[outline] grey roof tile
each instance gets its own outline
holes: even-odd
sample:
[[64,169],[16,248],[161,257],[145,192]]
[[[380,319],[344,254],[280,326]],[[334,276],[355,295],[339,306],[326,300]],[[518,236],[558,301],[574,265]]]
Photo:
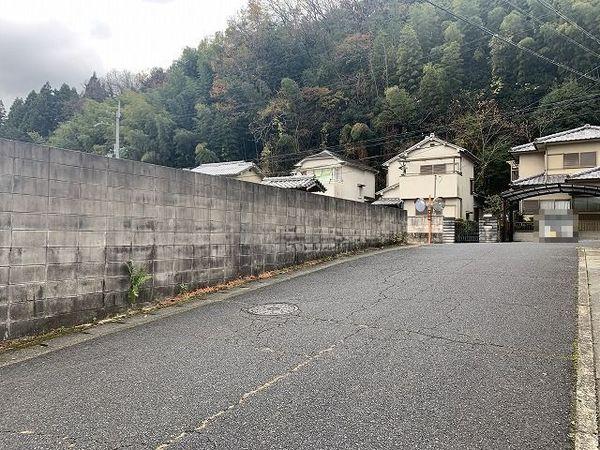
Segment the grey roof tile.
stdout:
[[302,190],[314,192],[314,191],[325,192],[326,188],[322,184],[315,176],[309,176],[293,175],[291,176],[271,177],[267,177],[262,180],[262,184],[279,187],[281,188]]

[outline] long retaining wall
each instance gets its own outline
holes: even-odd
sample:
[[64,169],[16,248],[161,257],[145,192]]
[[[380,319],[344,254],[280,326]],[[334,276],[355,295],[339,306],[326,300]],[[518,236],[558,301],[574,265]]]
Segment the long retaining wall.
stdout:
[[126,267],[128,261],[145,266],[152,277],[142,291],[139,301],[150,301],[177,293],[180,288],[204,286],[360,247],[385,243],[406,231],[406,212],[394,208],[380,207],[292,190],[287,190],[137,162],[0,139],[0,339],[14,338],[64,325],[82,323],[126,309],[130,283]]

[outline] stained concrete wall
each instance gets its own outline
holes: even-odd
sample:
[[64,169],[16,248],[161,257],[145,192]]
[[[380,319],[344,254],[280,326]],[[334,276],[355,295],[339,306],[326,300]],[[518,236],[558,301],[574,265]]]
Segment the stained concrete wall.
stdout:
[[146,267],[153,277],[142,292],[140,301],[150,301],[176,293],[182,284],[194,287],[212,284],[363,246],[383,243],[406,231],[406,219],[403,211],[332,198],[131,161],[105,158],[89,154],[0,139],[0,339],[13,338],[63,325],[81,323],[119,311],[127,306],[126,293],[130,285],[125,263],[130,260]]
[[[429,236],[429,222],[426,215],[421,215],[419,216],[408,216],[407,221],[407,233],[408,241],[412,243],[424,243],[428,242]],[[432,227],[432,243],[443,243],[444,217],[435,215],[432,218],[431,229]]]

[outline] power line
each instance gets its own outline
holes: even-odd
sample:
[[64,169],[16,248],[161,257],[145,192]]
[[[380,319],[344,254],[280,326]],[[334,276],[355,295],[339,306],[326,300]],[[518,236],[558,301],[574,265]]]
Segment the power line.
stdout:
[[544,0],[535,0],[547,9],[553,12],[564,20],[568,23],[580,30],[584,35],[593,40],[600,45],[600,40],[595,36],[582,27],[563,13],[555,8]]
[[[422,136],[430,132],[450,131],[453,127],[442,125],[424,128],[407,132],[346,144],[341,144],[324,147],[316,147],[303,150],[293,154],[274,156],[268,160],[279,163],[296,160],[300,157],[319,151],[327,150],[342,149],[347,146],[354,144],[366,149],[407,139],[411,137]],[[567,104],[578,103],[600,97],[600,93],[598,93],[549,103],[541,108],[547,112],[562,108]],[[502,118],[507,119],[517,115],[538,109],[539,107],[534,108],[527,108],[519,109],[499,114]],[[372,159],[378,157],[384,157],[381,155],[367,157],[367,159]],[[578,114],[566,117],[577,116]],[[362,158],[356,159],[359,162]]]
[[600,79],[588,75],[567,65],[545,56],[536,51],[515,42],[492,31],[486,27],[457,14],[448,9],[429,0],[423,0],[427,3],[445,12],[451,16],[468,24],[481,30],[505,43],[513,46],[521,50],[539,58],[564,70],[566,70],[588,80],[596,82],[600,82]]
[[[600,59],[600,54],[599,54],[586,46],[580,43],[566,34],[562,32],[555,27],[550,27],[554,32],[566,39],[588,53]],[[531,19],[537,23],[543,25],[547,23],[540,19],[536,17],[532,14],[523,9],[507,0],[500,0],[504,3],[508,5],[517,11],[522,15],[526,17]]]

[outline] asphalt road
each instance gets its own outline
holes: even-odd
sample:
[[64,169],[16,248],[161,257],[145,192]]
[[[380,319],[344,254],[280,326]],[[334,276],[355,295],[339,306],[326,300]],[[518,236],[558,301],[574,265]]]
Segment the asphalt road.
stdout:
[[[0,369],[0,449],[70,448],[273,449],[546,449],[567,448],[574,383],[571,355],[575,338],[576,256],[575,246],[534,244],[462,244],[402,249],[364,257],[219,302],[93,340]],[[247,314],[247,307],[274,302],[291,302],[300,308],[290,316],[266,317]]]

